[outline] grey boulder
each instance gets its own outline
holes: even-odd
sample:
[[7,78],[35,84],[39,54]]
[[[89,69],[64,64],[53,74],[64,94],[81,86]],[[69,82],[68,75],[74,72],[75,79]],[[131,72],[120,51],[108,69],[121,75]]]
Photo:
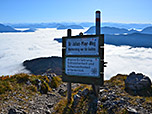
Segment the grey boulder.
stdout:
[[150,89],[151,87],[151,82],[150,78],[140,73],[137,73],[137,74],[134,72],[132,72],[132,74],[131,72],[125,81],[125,89],[129,92],[130,91],[134,92],[135,95],[142,91],[145,91]]

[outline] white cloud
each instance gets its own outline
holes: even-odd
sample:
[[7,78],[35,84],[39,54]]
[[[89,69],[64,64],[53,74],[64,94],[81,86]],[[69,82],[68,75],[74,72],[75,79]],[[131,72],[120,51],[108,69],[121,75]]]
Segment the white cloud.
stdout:
[[105,45],[105,62],[106,60],[108,62],[107,66],[109,67],[105,68],[105,79],[109,79],[110,77],[119,73],[124,74],[128,74],[134,71],[138,73],[142,73],[148,76],[152,79],[152,57],[151,52],[152,54],[152,49],[148,48],[131,48],[128,46],[119,46],[121,47],[110,45]]
[[[54,38],[60,38],[67,35],[67,31],[65,30],[47,29],[40,29],[33,33],[0,33],[0,76],[3,75],[9,75],[17,73],[23,70],[24,67],[21,65],[24,60],[27,60],[36,58],[41,57],[58,56],[62,56],[62,44],[57,42],[58,41],[54,41]],[[72,35],[78,35],[80,31],[84,32],[83,31],[85,30],[74,30],[72,31]]]
[[[58,41],[54,41],[54,38],[60,38],[67,35],[67,31],[66,30],[46,29],[38,29],[36,32],[32,33],[0,33],[0,76],[3,75],[10,75],[21,72],[21,71],[25,72],[24,67],[21,65],[24,60],[32,59],[40,57],[58,56],[62,56],[62,44],[57,42]],[[107,66],[105,69],[105,79],[108,79],[113,76],[119,73],[124,74],[128,74],[132,72],[133,71],[144,74],[151,77],[152,80],[152,49],[148,48],[132,48],[128,46],[121,46],[105,45],[105,61],[108,62]],[[81,32],[83,32],[86,30],[72,30],[72,35],[77,35]]]

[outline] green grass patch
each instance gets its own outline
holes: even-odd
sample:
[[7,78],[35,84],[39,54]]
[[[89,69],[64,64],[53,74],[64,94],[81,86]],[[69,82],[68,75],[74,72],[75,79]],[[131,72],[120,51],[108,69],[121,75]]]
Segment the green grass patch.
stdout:
[[124,86],[125,85],[125,81],[127,77],[127,75],[123,75],[119,74],[113,77],[109,80],[107,82],[114,86],[116,85],[119,86]]

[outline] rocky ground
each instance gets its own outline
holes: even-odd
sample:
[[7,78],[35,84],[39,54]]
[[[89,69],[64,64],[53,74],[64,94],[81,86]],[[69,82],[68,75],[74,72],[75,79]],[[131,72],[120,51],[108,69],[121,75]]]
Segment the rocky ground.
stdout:
[[[28,93],[30,92],[25,90],[17,91],[11,91],[6,94],[8,95],[1,95],[0,102],[0,114],[52,114],[54,111],[54,106],[64,97],[66,97],[66,91],[67,87],[66,83],[63,83],[59,85],[60,86],[56,88],[52,88],[52,90],[47,92],[48,93],[42,94],[39,92],[37,91],[36,93],[35,90],[31,93]],[[73,84],[72,87],[73,88],[77,87],[80,84]],[[27,81],[26,83],[27,84],[22,86],[29,86],[28,82],[29,83],[31,82]]]
[[[116,85],[110,85],[107,83],[105,83],[103,87],[100,88],[100,90],[98,102],[98,109],[101,110],[102,110],[103,107],[104,109],[105,108],[109,114],[113,114],[118,111],[119,113],[119,111],[136,114],[148,114],[152,113],[152,99],[148,101],[148,98],[144,97],[136,96],[130,96],[127,92],[126,94],[125,90],[121,89],[121,87]],[[100,106],[102,106],[102,107],[101,109]],[[147,98],[147,102],[146,100]]]
[[92,90],[93,89],[88,89],[80,90],[75,94],[73,96],[73,102],[72,100],[71,104],[66,104],[62,105],[62,104],[67,101],[61,100],[60,102],[62,103],[58,103],[59,108],[55,108],[55,113],[70,113],[75,114],[73,113],[80,114],[103,114],[103,113],[108,114],[152,114],[152,96],[145,97],[136,95],[137,96],[133,96],[129,94],[125,91],[124,82],[127,76],[123,75],[118,75],[114,77],[111,80],[105,81],[104,85],[101,87],[100,88],[98,96],[98,98],[95,96]]
[[[52,88],[52,90],[47,92],[46,94],[42,94],[38,92],[29,93],[29,92],[25,90],[21,91],[20,90],[16,91],[11,91],[6,94],[8,95],[3,96],[1,95],[0,105],[0,114],[59,114],[63,113],[68,114],[96,114],[94,113],[101,114],[103,113],[108,114],[151,114],[152,112],[152,96],[145,97],[143,96],[133,96],[129,94],[125,91],[124,82],[127,76],[123,75],[118,75],[109,80],[104,82],[104,85],[100,88],[99,92],[98,97],[95,96],[91,87],[91,86],[79,84],[72,84],[72,99],[70,103],[67,102],[67,98],[66,95],[67,90],[66,83],[61,83],[61,85],[56,88]],[[28,86],[27,82],[24,86]]]
[[13,100],[9,100],[5,101],[1,104],[2,109],[0,114],[51,114],[53,110],[53,108],[52,108],[60,99],[61,98],[60,95],[49,93],[47,94],[37,95],[39,94],[33,95],[29,100],[28,97],[26,102],[25,100],[18,98],[20,97],[14,97],[14,99]]

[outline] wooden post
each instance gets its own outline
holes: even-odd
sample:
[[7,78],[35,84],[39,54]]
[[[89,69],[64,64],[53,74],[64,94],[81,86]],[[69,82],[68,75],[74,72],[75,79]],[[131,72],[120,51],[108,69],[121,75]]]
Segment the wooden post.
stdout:
[[101,34],[100,29],[100,11],[96,11],[96,35],[100,35]]
[[[100,35],[100,11],[96,11],[96,21],[95,19],[96,23],[96,35]],[[99,90],[99,86],[95,85],[92,85],[93,90],[95,95],[98,97]]]
[[71,83],[69,81],[67,84],[67,89],[68,99],[68,103],[72,102],[71,101]]
[[[67,91],[68,97],[67,98],[69,104],[71,101],[71,82],[68,82],[67,85]],[[70,37],[71,37],[71,29],[68,29],[67,32],[67,36]]]

